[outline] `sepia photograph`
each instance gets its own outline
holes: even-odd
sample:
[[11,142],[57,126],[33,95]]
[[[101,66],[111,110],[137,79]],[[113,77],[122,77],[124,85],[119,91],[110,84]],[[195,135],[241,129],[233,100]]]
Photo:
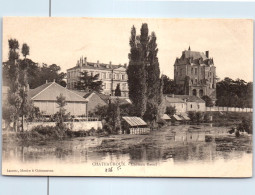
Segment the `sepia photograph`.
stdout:
[[24,176],[88,176],[119,177],[252,177],[253,139],[253,19],[245,19],[123,18],[22,17],[4,17],[2,24],[3,29],[2,48],[2,174]]

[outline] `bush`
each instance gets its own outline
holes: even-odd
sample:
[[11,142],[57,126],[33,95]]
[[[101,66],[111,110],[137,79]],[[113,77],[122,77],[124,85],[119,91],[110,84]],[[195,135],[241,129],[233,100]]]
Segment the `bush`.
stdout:
[[252,119],[244,118],[243,116],[242,121],[238,126],[237,129],[239,130],[237,131],[246,132],[249,134],[252,134],[253,129],[252,128]]
[[176,108],[172,106],[168,106],[167,108],[166,106],[166,110],[165,114],[169,115],[170,116],[174,115],[176,112]]
[[204,122],[210,122],[210,114],[207,112],[205,112],[204,115]]
[[111,134],[112,130],[112,126],[107,123],[105,123],[103,127],[103,130],[109,134]]

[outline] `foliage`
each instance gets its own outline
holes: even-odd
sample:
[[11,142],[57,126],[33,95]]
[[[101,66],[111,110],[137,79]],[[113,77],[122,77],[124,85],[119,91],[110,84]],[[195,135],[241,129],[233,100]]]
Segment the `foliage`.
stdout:
[[204,113],[198,111],[198,112],[193,111],[189,111],[188,114],[189,119],[190,117],[191,122],[195,123],[199,123],[203,122],[204,118]]
[[210,107],[214,106],[212,99],[208,96],[206,96],[206,95],[201,98],[205,101],[206,107]]
[[238,124],[237,130],[243,132],[247,132],[248,134],[252,134],[253,130],[252,125],[252,119],[248,118],[244,118],[243,116],[242,121],[239,125]]
[[79,90],[88,92],[95,91],[100,93],[102,90],[102,81],[99,80],[99,74],[93,75],[95,76],[89,75],[87,71],[84,72],[80,72],[81,76],[80,74],[79,80],[80,79],[75,86],[76,89]]
[[[8,71],[6,71],[8,75],[9,83],[8,102],[8,107],[12,112],[9,119],[8,120],[9,122],[12,121],[14,122],[14,130],[17,131],[19,130],[19,122],[20,110],[22,103],[23,99],[20,95],[21,86],[19,82],[19,76],[20,78],[19,71],[19,66],[18,62],[19,56],[18,50],[19,48],[19,44],[17,40],[15,39],[10,39],[8,40],[9,44],[9,60],[8,67],[9,67]],[[7,111],[8,114],[11,111]]]
[[176,108],[172,106],[167,106],[166,109],[165,114],[169,115],[170,116],[174,115],[176,112]]
[[163,94],[177,94],[176,91],[176,85],[173,79],[171,79],[167,76],[166,75],[162,75],[163,83]]
[[210,114],[207,112],[205,112],[204,115],[204,122],[210,122]]
[[121,96],[121,93],[120,84],[117,84],[115,91],[115,96]]
[[[57,65],[55,64],[49,65],[45,64],[45,63],[40,66],[35,62],[30,59],[26,58],[23,60],[17,60],[20,64],[19,68],[20,76],[20,83],[24,82],[23,80],[25,72],[24,73],[25,66],[26,68],[29,88],[33,89],[44,84],[45,84],[46,81],[51,82],[55,81],[57,83],[63,86],[64,87],[66,86],[66,82],[62,79],[64,79],[66,75],[64,72],[60,72],[61,68]],[[8,61],[3,63],[3,72],[4,77],[3,79],[4,85],[8,84],[11,77],[12,76],[7,74],[10,68],[10,62]]]
[[161,102],[161,93],[160,72],[158,60],[157,55],[158,51],[156,41],[156,37],[153,31],[149,37],[149,33],[148,26],[145,22],[141,27],[140,36],[136,36],[136,30],[134,26],[132,27],[131,32],[130,42],[129,65],[127,71],[128,76],[129,92],[129,96],[134,105],[135,111],[136,116],[142,117],[146,120],[156,120],[158,116],[158,108]]
[[251,82],[248,83],[243,80],[239,79],[233,80],[230,78],[226,77],[225,79],[217,83],[216,88],[217,100],[216,102],[217,106],[232,107],[238,107],[242,108],[244,107],[248,107],[252,108],[252,103],[253,87],[253,83]]
[[68,120],[69,118],[70,120],[70,113],[66,113],[66,109],[64,108],[67,104],[66,102],[66,98],[62,95],[64,94],[59,94],[61,95],[57,97],[57,102],[59,109],[59,110],[54,116],[54,121],[56,121],[56,126],[61,128],[64,129],[65,127],[64,122]]

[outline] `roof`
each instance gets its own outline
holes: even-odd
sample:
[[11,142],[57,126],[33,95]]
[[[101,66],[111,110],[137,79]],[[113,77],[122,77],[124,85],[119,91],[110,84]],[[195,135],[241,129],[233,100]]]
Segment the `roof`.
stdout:
[[70,70],[81,69],[79,68],[87,69],[91,69],[106,70],[113,70],[126,71],[126,68],[122,65],[113,65],[101,63],[99,63],[99,65],[96,63],[91,62],[87,62],[87,65],[83,64],[82,66],[77,66],[77,65],[69,69],[67,69],[67,71]]
[[28,96],[31,100],[38,101],[56,101],[57,96],[58,96],[61,94],[65,97],[67,102],[88,102],[83,97],[69,90],[54,82],[49,82],[34,89],[30,89],[28,92]]
[[184,102],[186,99],[186,102],[193,102],[200,103],[204,103],[206,102],[202,99],[196,96],[182,95],[174,95],[175,97],[183,100]]
[[171,118],[166,114],[164,114],[161,118],[165,120],[170,120]]
[[183,51],[182,56],[182,58],[193,58],[194,60],[197,59],[202,58],[204,60],[208,59],[204,53],[202,52],[188,50],[184,50],[186,51]]
[[111,99],[112,103],[117,103],[117,100],[119,100],[119,104],[121,105],[128,104],[132,104],[131,100],[130,99],[125,97],[121,97],[111,96]]
[[190,118],[185,114],[183,113],[179,115],[185,120],[188,120],[189,122]]
[[178,116],[179,115],[174,114],[172,117],[178,121],[182,121],[183,119]]
[[165,95],[165,98],[168,103],[184,103],[185,102],[182,98],[176,97],[174,94],[174,97],[168,96],[169,95]]
[[134,126],[144,126],[148,124],[139,117],[122,117],[129,125],[133,127]]
[[204,52],[195,51],[191,51],[190,48],[188,50],[184,50],[181,57],[176,59],[175,64],[176,65],[196,64],[199,65],[205,65],[209,66],[214,64],[213,58],[208,58],[205,54]]

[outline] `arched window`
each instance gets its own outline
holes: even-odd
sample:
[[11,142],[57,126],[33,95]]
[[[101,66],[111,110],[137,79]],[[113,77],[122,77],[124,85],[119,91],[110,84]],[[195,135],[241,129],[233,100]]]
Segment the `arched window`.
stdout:
[[199,91],[199,96],[202,97],[203,97],[203,90],[201,88]]
[[197,92],[196,89],[193,89],[192,92],[193,96],[197,96]]

